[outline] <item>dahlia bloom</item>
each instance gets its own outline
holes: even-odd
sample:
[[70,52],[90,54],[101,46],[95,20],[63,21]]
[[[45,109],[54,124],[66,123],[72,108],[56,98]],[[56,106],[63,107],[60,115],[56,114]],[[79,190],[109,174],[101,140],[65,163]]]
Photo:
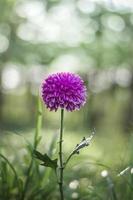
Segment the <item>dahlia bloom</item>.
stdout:
[[47,107],[48,109],[49,107],[50,111],[55,110],[56,112],[58,108],[66,109],[68,111],[72,111],[81,109],[79,108],[84,105],[86,101],[86,88],[82,79],[77,75],[72,73],[66,72],[60,72],[62,73],[58,73],[50,75],[43,81],[42,86],[42,92],[41,90],[43,100]]

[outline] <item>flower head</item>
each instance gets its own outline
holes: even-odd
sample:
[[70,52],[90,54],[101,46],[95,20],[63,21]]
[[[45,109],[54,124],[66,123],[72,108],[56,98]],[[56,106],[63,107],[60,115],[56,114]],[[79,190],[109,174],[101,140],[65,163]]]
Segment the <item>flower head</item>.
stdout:
[[42,86],[42,96],[43,100],[47,107],[48,108],[51,110],[55,110],[55,111],[59,108],[65,109],[68,111],[72,111],[81,109],[79,108],[84,105],[86,101],[86,88],[82,79],[77,75],[72,73],[66,72],[60,72],[62,73],[58,73],[50,75],[43,81]]

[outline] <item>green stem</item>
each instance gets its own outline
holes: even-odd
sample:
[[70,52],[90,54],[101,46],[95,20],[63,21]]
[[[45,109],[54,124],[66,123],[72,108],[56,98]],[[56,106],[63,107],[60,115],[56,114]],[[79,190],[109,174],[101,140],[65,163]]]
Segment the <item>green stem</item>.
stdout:
[[63,187],[63,169],[64,171],[63,160],[62,149],[63,135],[63,125],[64,115],[64,111],[65,110],[61,109],[61,122],[60,133],[59,148],[59,160],[60,164],[59,173],[59,183],[60,195],[60,199],[63,200],[64,200]]
[[110,193],[111,193],[112,199],[113,200],[118,200],[117,197],[116,193],[113,182],[112,181],[110,177],[108,175],[106,179],[108,184],[108,185]]
[[[42,124],[42,107],[39,95],[38,94],[38,99],[37,112],[37,116],[36,129],[34,137],[33,150],[35,150],[36,150],[39,140],[39,136]],[[31,159],[27,172],[27,176],[24,184],[22,193],[21,200],[24,200],[25,198],[25,196],[27,191],[31,176],[32,170],[33,165],[34,161],[33,151],[32,151],[31,155]]]
[[25,198],[26,193],[28,188],[29,182],[31,175],[31,171],[33,164],[33,154],[32,156],[27,172],[27,177],[25,181],[24,186],[22,193],[21,200],[24,200]]
[[66,166],[71,158],[74,154],[73,151],[69,156],[64,164],[64,170]]

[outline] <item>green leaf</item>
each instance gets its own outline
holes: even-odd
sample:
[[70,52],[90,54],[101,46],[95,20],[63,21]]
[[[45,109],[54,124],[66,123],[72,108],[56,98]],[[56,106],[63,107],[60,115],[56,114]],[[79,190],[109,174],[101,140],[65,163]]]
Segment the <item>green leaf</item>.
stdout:
[[40,164],[46,167],[49,167],[55,169],[57,168],[57,159],[51,160],[51,158],[48,158],[50,157],[46,154],[42,155],[44,154],[42,154],[38,151],[34,150],[33,154],[34,154],[36,158],[43,162],[44,163]]

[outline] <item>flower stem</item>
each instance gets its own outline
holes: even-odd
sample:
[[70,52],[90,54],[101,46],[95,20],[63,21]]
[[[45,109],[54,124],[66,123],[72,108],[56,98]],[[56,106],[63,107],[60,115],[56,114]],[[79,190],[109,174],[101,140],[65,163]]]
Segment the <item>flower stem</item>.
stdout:
[[64,164],[64,168],[65,170],[66,166],[71,158],[74,154],[73,151],[69,156]]
[[59,160],[60,164],[59,171],[59,183],[60,195],[60,199],[63,200],[64,200],[63,187],[63,169],[64,171],[63,160],[62,149],[63,135],[63,127],[64,113],[64,109],[61,109],[61,122],[60,133],[59,148]]

